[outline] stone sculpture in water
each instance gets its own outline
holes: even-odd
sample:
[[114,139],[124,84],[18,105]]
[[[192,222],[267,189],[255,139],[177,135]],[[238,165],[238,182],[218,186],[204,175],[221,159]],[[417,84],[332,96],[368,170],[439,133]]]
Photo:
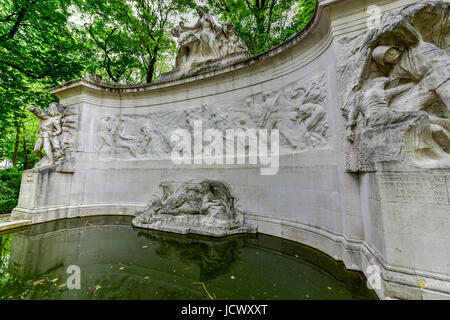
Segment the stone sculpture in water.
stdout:
[[450,4],[439,1],[431,1],[411,5],[398,12],[387,13],[382,17],[380,25],[352,39],[345,38],[341,42],[340,66],[338,71],[343,113],[347,121],[347,137],[351,145],[348,153],[346,166],[349,171],[372,171],[376,162],[385,161],[395,161],[404,162],[423,167],[447,167],[450,163],[450,58],[447,51],[450,26],[449,20]]
[[225,26],[217,23],[211,15],[207,13],[207,9],[201,6],[197,6],[196,10],[199,16],[197,23],[192,26],[187,26],[182,22],[172,29],[172,35],[178,39],[178,51],[174,70],[161,76],[160,81],[170,80],[184,75],[193,74],[200,71],[228,64],[248,57],[248,49],[245,43],[238,36],[232,22],[228,21]]
[[138,227],[180,233],[184,234],[191,233],[221,237],[232,234],[255,232],[253,227],[245,225],[242,213],[236,207],[236,200],[232,194],[229,187],[224,183],[220,181],[210,180],[203,180],[201,181],[193,180],[181,184],[177,187],[172,182],[162,182],[159,186],[159,191],[154,194],[147,207],[142,212],[138,212],[133,220],[133,225]]

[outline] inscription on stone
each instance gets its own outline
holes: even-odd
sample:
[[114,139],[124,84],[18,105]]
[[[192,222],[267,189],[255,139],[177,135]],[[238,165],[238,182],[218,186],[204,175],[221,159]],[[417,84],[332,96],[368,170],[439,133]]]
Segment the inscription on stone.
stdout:
[[428,203],[449,204],[449,199],[446,181],[446,177],[442,176],[431,176],[381,175],[379,180],[382,198],[386,201],[396,201],[401,202],[405,201],[419,203]]

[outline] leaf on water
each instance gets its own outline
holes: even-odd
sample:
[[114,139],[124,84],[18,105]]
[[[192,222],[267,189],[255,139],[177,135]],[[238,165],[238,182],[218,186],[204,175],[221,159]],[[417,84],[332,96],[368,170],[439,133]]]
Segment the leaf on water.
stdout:
[[236,278],[232,275],[230,278],[233,280]]
[[419,283],[420,288],[424,288],[428,285],[420,280],[418,280],[418,285]]
[[124,270],[124,267],[121,267],[118,269],[123,270]]
[[143,245],[142,248],[145,249],[149,247],[147,245]]

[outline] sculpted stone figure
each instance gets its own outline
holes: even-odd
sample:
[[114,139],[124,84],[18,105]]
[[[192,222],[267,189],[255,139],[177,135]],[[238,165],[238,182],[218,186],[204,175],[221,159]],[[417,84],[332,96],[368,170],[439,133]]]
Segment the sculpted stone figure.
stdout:
[[108,115],[100,114],[96,117],[97,129],[96,152],[106,159],[114,158],[124,160],[147,159],[170,159],[172,151],[176,145],[172,136],[174,130],[179,129],[186,130],[193,134],[195,129],[195,123],[200,122],[204,132],[209,129],[214,129],[220,131],[223,137],[223,146],[227,143],[238,143],[240,149],[249,151],[247,140],[235,139],[231,140],[226,133],[229,129],[246,131],[248,129],[278,129],[280,136],[280,147],[282,153],[303,152],[314,150],[328,148],[327,90],[326,73],[321,73],[302,80],[289,83],[276,90],[272,89],[256,93],[234,102],[222,101],[214,105],[204,104],[181,110],[176,110],[168,112],[153,112],[145,114],[124,114]]
[[168,231],[176,231],[182,233],[194,233],[217,236],[241,232],[248,232],[253,229],[244,225],[242,214],[235,207],[235,199],[231,194],[229,187],[223,182],[212,180],[204,180],[200,181],[192,180],[181,184],[175,188],[174,184],[169,182],[162,182],[159,187],[159,191],[151,196],[152,198],[145,210],[136,214],[136,218],[133,221],[133,225],[144,228],[154,229]]
[[224,26],[216,22],[212,16],[207,13],[207,8],[200,6],[195,7],[200,19],[192,26],[187,26],[182,22],[172,29],[172,35],[178,39],[178,51],[174,70],[163,75],[160,80],[161,81],[174,78],[204,69],[227,64],[239,59],[248,57],[248,49],[244,42],[238,37],[236,31],[232,22],[230,21]]
[[[62,155],[59,138],[62,132],[61,125],[61,115],[58,109],[58,103],[51,103],[46,110],[39,109],[35,107],[30,107],[29,111],[36,115],[39,119],[39,138],[35,145],[34,151],[41,160],[49,160],[47,161],[42,161],[53,165]],[[45,151],[47,157],[43,157],[41,150]]]
[[[372,170],[375,162],[396,160],[427,167],[444,167],[450,164],[450,57],[444,49],[448,47],[450,3],[438,1],[411,4],[400,11],[384,14],[380,25],[352,39],[343,39],[338,73],[340,90],[343,98],[342,110],[347,122],[347,137],[352,144],[349,149],[346,167],[351,171]],[[409,139],[412,134],[416,139]]]
[[137,149],[139,146],[135,144],[136,137],[129,135],[123,120],[118,121],[110,116],[105,116],[107,117],[102,118],[98,128],[97,134],[99,138],[99,144],[97,148],[97,153],[104,153],[108,154],[116,152],[120,152],[120,149],[127,149],[133,157],[137,157]]
[[413,112],[397,112],[389,108],[390,102],[392,98],[414,86],[412,83],[407,84],[390,89],[386,89],[386,85],[389,79],[384,77],[380,77],[372,79],[365,84],[365,90],[362,91],[360,95],[356,97],[357,100],[348,117],[347,130],[347,136],[349,140],[354,141],[355,135],[353,128],[357,123],[358,116],[362,115],[365,120],[363,126],[366,127],[375,127],[384,126],[405,121],[417,119],[425,113]]

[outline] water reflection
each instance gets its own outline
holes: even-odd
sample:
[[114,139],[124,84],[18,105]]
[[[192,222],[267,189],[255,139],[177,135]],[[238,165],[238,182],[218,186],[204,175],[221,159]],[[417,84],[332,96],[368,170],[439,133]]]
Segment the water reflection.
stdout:
[[156,254],[170,261],[178,260],[187,265],[195,264],[199,269],[199,281],[205,281],[212,280],[219,276],[227,273],[235,261],[239,259],[239,249],[245,246],[245,240],[252,237],[251,235],[226,237],[221,239],[214,239],[202,237],[197,237],[194,235],[182,236],[178,236],[174,234],[157,232],[157,231],[146,230],[137,232],[139,237],[144,237],[149,240],[154,244]]
[[[7,299],[240,299],[367,299],[376,297],[365,286],[365,281],[360,273],[348,272],[343,265],[312,249],[279,239],[258,235],[239,235],[218,239],[192,235],[187,236],[132,228],[130,217],[93,217],[92,218],[64,220],[28,227],[12,234],[1,236],[2,256],[0,271],[0,299]],[[70,275],[66,271],[69,265],[78,265],[81,270],[81,290],[71,290],[67,288],[66,281]]]

